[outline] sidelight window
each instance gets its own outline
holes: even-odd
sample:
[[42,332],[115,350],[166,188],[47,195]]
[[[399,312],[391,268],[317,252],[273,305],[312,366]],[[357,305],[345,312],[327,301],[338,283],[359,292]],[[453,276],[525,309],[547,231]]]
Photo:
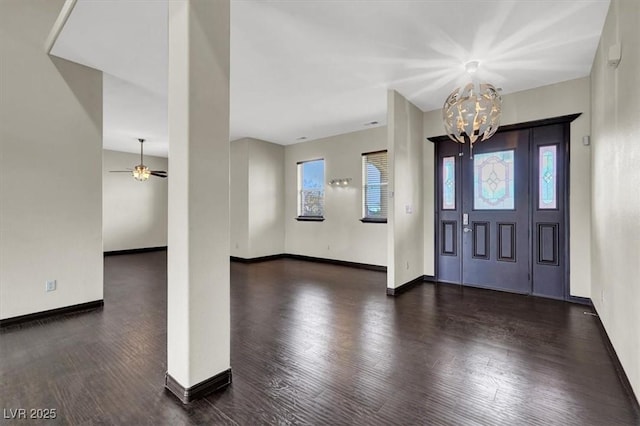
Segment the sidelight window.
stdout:
[[539,160],[538,177],[538,205],[539,209],[557,209],[557,145],[547,145],[538,147]]
[[455,199],[456,197],[456,187],[455,164],[455,157],[452,156],[442,158],[442,210],[456,210],[456,204]]

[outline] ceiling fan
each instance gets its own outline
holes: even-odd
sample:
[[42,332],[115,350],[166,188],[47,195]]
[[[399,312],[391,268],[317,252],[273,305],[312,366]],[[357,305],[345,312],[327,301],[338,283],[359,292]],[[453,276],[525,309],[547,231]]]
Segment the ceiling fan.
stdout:
[[139,181],[144,181],[148,180],[150,176],[154,176],[162,178],[167,178],[167,171],[150,170],[147,166],[144,165],[143,158],[143,145],[145,139],[138,138],[138,140],[140,143],[140,164],[135,166],[133,169],[124,170],[110,171],[112,173],[131,173],[134,178]]

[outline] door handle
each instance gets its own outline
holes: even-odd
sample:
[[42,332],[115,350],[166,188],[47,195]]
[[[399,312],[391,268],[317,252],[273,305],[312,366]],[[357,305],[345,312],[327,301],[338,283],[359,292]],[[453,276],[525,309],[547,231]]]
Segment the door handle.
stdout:
[[463,230],[463,232],[468,233],[468,232],[472,232],[472,229],[467,227],[464,227]]

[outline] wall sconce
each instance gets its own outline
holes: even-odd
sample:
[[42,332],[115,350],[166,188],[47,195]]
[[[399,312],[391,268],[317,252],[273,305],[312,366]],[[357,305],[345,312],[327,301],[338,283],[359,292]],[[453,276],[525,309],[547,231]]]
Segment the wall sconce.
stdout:
[[330,180],[329,185],[334,186],[345,187],[349,185],[352,180],[352,178],[337,178]]

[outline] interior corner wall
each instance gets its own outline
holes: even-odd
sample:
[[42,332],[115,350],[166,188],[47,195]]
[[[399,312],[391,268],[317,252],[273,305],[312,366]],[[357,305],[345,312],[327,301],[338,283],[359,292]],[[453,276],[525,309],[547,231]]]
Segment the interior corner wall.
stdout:
[[249,258],[253,258],[284,253],[284,241],[285,237],[284,220],[284,147],[273,143],[255,139],[248,139],[248,146],[248,224]]
[[231,142],[231,163],[230,250],[232,256],[247,259],[280,254],[284,253],[284,146],[252,138],[244,138]]
[[[583,136],[590,135],[591,120],[590,77],[585,77],[538,88],[514,93],[503,96],[501,125],[505,125],[537,120],[576,113],[583,113],[571,123],[570,148],[569,197],[570,219],[570,295],[591,298],[591,147],[582,144]],[[441,111],[435,110],[424,113],[424,125],[425,137],[444,135]],[[425,253],[429,250],[433,253],[431,259],[425,259],[425,264],[434,261],[435,234],[432,227],[425,235]],[[435,211],[435,195],[432,186],[425,189],[425,211]],[[435,158],[425,165],[425,174],[434,176]]]
[[[285,253],[383,266],[387,265],[387,223],[362,223],[362,154],[387,149],[387,134],[385,126],[348,133],[312,141],[285,146],[284,176],[285,180]],[[325,159],[325,220],[321,222],[297,221],[297,162],[320,159]],[[352,178],[349,187],[332,187],[327,183],[334,178]]]
[[248,149],[249,139],[245,138],[231,142],[230,147],[230,255],[236,257],[250,259],[249,244],[249,156]]
[[[145,182],[136,181],[129,173],[111,173],[112,170],[124,170],[131,168],[140,163],[140,155],[136,154],[103,150],[103,247],[104,252],[124,250],[167,246],[167,212],[168,208],[167,189],[167,179],[152,176]],[[150,169],[168,171],[168,162],[167,158],[144,155],[144,162]]]
[[[44,43],[63,5],[63,0],[41,1],[0,1],[0,144],[0,319],[8,318],[103,299],[102,213],[102,72],[47,55]],[[57,280],[57,290],[45,293],[45,280]]]
[[390,200],[389,211],[387,288],[396,288],[424,275],[424,216],[423,189],[425,185],[423,181],[423,112],[396,91],[390,90],[388,94],[388,133],[389,155],[389,188]]
[[[592,210],[592,283],[591,298],[635,393],[636,397],[640,396],[640,265],[638,257],[640,246],[640,170],[637,163],[640,158],[640,102],[640,26],[640,2],[612,0],[592,69],[591,81],[592,95],[592,181],[593,185]],[[617,68],[607,64],[609,48],[618,43],[622,46],[622,58]]]

